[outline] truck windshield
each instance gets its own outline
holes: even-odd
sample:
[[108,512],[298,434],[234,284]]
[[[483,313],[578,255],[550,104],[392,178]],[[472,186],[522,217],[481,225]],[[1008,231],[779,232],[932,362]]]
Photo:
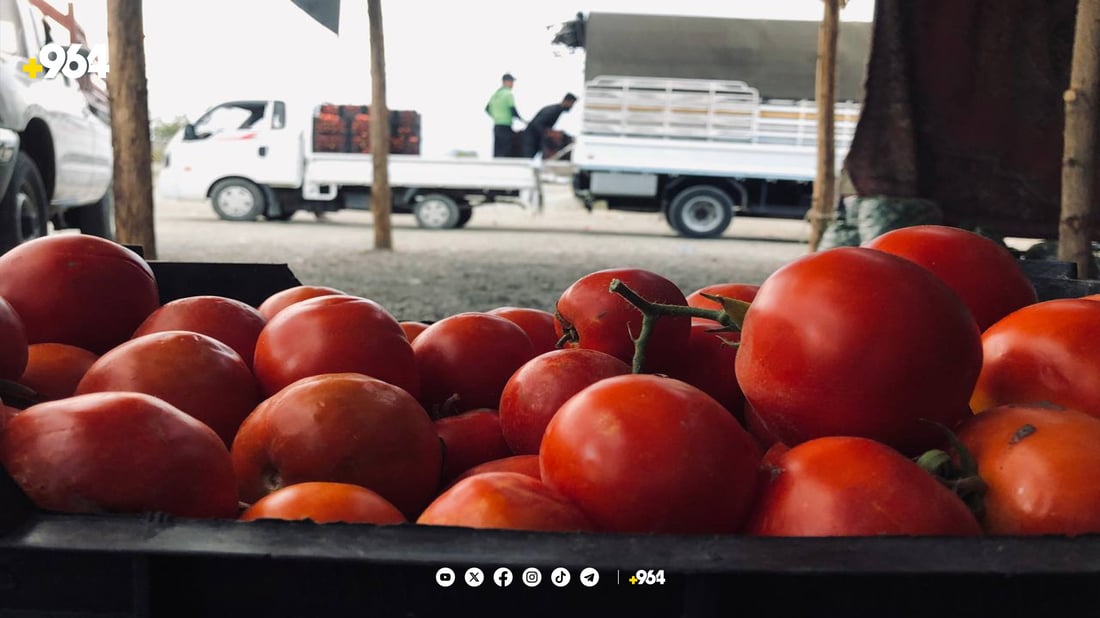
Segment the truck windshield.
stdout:
[[238,102],[224,104],[209,111],[195,123],[196,139],[204,139],[223,132],[230,131],[245,130],[253,128],[263,119],[266,106],[266,102]]
[[0,0],[0,54],[13,55],[21,57],[26,57],[25,43],[22,31],[19,25],[20,21],[18,13],[18,8],[14,0]]

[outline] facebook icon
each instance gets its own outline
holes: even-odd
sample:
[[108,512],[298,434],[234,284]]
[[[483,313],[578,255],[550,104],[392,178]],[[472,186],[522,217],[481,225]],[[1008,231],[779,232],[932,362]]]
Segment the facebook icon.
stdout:
[[507,587],[513,582],[513,576],[509,568],[498,568],[494,573],[494,582],[500,587]]

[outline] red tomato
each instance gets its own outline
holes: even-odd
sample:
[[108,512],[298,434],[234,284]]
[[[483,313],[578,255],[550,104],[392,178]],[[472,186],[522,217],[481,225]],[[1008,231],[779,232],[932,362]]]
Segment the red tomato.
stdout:
[[254,377],[238,354],[224,344],[210,337],[189,331],[168,331],[139,337],[121,345],[103,355],[90,367],[77,385],[76,394],[118,391],[142,392],[159,398],[211,427],[227,445],[231,444],[238,427],[260,401],[258,386]]
[[761,469],[767,471],[770,477],[770,469],[778,467],[780,458],[791,449],[782,443],[776,442],[767,449],[761,461]]
[[513,472],[527,475],[535,479],[541,480],[541,475],[538,455],[515,455],[483,463],[473,467],[460,474],[451,485],[471,476],[488,472]]
[[64,344],[48,343],[40,343],[30,345],[26,369],[18,382],[36,392],[46,400],[62,399],[74,395],[77,386],[87,371],[99,357],[95,354],[81,348]]
[[690,338],[682,359],[669,371],[669,375],[701,389],[720,403],[738,418],[742,417],[745,400],[737,381],[734,369],[737,348],[729,344],[738,342],[739,336],[736,332],[720,333],[707,332],[717,327],[717,323],[701,319],[692,322]]
[[417,520],[417,524],[479,528],[549,531],[589,531],[594,529],[587,517],[571,502],[539,481],[523,474],[508,472],[489,472],[466,478],[445,491],[429,505]]
[[[571,285],[560,297],[557,304],[558,334],[569,334],[571,343],[566,346],[600,350],[631,365],[635,350],[633,339],[641,330],[642,314],[622,297],[609,291],[611,280],[619,279],[647,301],[664,304],[687,305],[683,293],[670,281],[654,273],[638,269],[614,269],[595,272],[583,277]],[[687,345],[690,334],[690,317],[665,317],[659,320],[653,330],[647,348],[644,369],[649,372],[666,372],[680,357]]]
[[973,411],[977,412],[1003,404],[1049,403],[1100,417],[1100,348],[1096,343],[1100,338],[1100,302],[1078,299],[1059,299],[1036,304],[1012,313],[987,330],[982,337],[984,355],[981,372],[970,403]]
[[349,372],[364,374],[403,388],[415,397],[420,393],[420,378],[412,349],[399,324],[383,307],[373,301],[345,295],[327,295],[299,302],[283,310],[265,326],[257,342],[254,369],[265,394],[270,396],[286,386],[302,378],[330,373]]
[[0,462],[38,507],[48,510],[70,512],[164,512],[181,517],[236,517],[238,506],[233,470],[225,445],[210,428],[162,400],[148,395],[127,392],[90,394],[35,405],[11,417],[0,436]]
[[43,237],[21,244],[0,257],[0,296],[6,299],[22,318],[29,343],[53,342],[70,344],[100,354],[127,340],[144,319],[159,306],[159,294],[151,269],[137,254],[115,243],[93,236],[78,234],[64,234]]
[[511,375],[534,355],[530,340],[520,327],[506,319],[482,313],[461,313],[436,322],[418,336],[412,347],[423,381],[421,400],[426,409],[435,413],[446,413],[442,405],[455,394],[458,398],[457,412],[480,408],[498,409],[503,388]]
[[452,417],[444,418],[435,421],[435,431],[445,445],[443,481],[448,481],[476,465],[512,455],[501,433],[500,420],[496,411],[483,409],[466,412]]
[[283,290],[267,298],[258,309],[259,313],[267,320],[271,320],[274,316],[287,307],[298,302],[322,296],[335,295],[347,295],[343,292],[334,288],[323,286],[312,286],[302,285]]
[[702,294],[721,296],[752,303],[760,286],[754,285],[731,283],[708,285],[690,294],[685,298],[688,306],[710,309],[720,309],[721,307],[718,303],[705,298]]
[[556,331],[556,323],[553,314],[548,312],[529,308],[501,307],[490,311],[489,315],[496,315],[512,322],[521,327],[530,339],[536,356],[548,352],[555,350],[559,336]]
[[[0,400],[0,432],[1,434],[8,420],[20,412],[21,411],[13,407],[7,406]],[[536,459],[536,466],[537,464],[537,457]]]
[[981,340],[975,321],[957,295],[928,271],[902,258],[866,248],[837,248],[803,257],[779,269],[765,281],[745,317],[735,364],[737,379],[746,397],[768,428],[789,447],[817,437],[841,435],[873,438],[913,456],[943,442],[942,434],[923,418],[952,427],[966,415],[966,405],[981,367]]
[[410,343],[422,332],[427,329],[428,325],[422,322],[405,321],[399,323],[407,339]]
[[1037,302],[1036,291],[1017,261],[1007,249],[988,238],[962,229],[935,225],[922,225],[901,228],[876,237],[864,246],[905,258],[931,271],[955,291],[968,307],[982,331],[1005,316],[1020,308]]
[[16,311],[4,299],[0,297],[0,379],[9,380],[17,380],[24,370],[28,361],[28,343],[22,320]]
[[780,439],[766,426],[757,413],[747,401],[743,409],[745,421],[744,426],[754,438],[761,449],[765,451],[774,445],[781,443]]
[[848,437],[829,437],[807,441],[778,456],[759,494],[752,514],[746,526],[746,532],[753,535],[772,536],[978,535],[982,530],[964,502],[936,479],[913,462],[887,446],[869,439]]
[[377,524],[381,525],[407,523],[406,518],[398,509],[375,492],[361,486],[343,483],[321,482],[307,482],[284,487],[263,497],[244,512],[239,519],[244,522],[262,519],[297,520],[310,520],[316,523],[340,522]]
[[562,404],[575,394],[594,383],[606,378],[631,373],[631,367],[619,359],[599,351],[576,348],[553,351],[536,357],[519,368],[507,382],[500,399],[500,425],[509,447],[517,454],[537,454],[547,426]]
[[377,492],[397,507],[407,516],[414,516],[432,497],[439,486],[442,460],[442,449],[431,420],[420,405],[406,391],[385,382],[359,374],[344,373],[322,375],[303,379],[289,386],[260,405],[242,424],[231,450],[242,501],[253,502],[282,487],[308,481],[327,481],[357,484]]
[[609,378],[589,386],[563,404],[547,428],[540,451],[541,473],[546,484],[574,502],[602,529],[614,532],[676,533],[721,533],[738,531],[748,512],[755,488],[760,451],[732,415],[702,391],[674,379],[650,375],[634,374]]
[[1079,412],[1028,406],[1002,406],[985,411],[966,421],[958,430],[959,439],[977,461],[979,474],[988,486],[984,499],[985,514],[982,526],[991,534],[1016,535],[1037,535],[1046,534],[1073,535],[1100,532],[1100,486],[1096,481],[1096,472],[1100,467],[1100,419]]
[[154,311],[134,332],[133,339],[150,333],[177,330],[197,332],[211,337],[225,344],[237,352],[248,367],[252,368],[256,341],[267,320],[255,309],[244,303],[233,299],[215,296],[195,296],[172,301]]

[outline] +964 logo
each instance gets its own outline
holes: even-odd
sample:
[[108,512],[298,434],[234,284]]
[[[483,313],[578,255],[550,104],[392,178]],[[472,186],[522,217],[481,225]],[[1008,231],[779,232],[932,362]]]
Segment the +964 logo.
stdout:
[[107,77],[109,70],[107,49],[105,45],[97,44],[86,50],[79,42],[66,46],[56,43],[49,43],[41,48],[36,57],[28,61],[23,69],[32,79],[37,78],[41,72],[44,79],[53,79],[60,75],[73,79],[78,79],[90,73],[96,75],[102,79]]

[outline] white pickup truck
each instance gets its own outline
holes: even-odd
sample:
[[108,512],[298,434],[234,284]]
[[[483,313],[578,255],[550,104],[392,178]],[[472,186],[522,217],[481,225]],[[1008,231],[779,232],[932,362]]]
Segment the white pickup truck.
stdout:
[[[309,127],[321,106],[298,105],[280,100],[231,101],[212,107],[196,121],[182,128],[166,147],[164,167],[157,178],[157,197],[181,200],[210,200],[216,214],[224,220],[247,221],[262,217],[271,220],[289,219],[298,210],[317,212],[351,209],[369,209],[370,188],[373,178],[373,159],[370,154],[355,152],[321,152]],[[463,227],[470,219],[474,205],[492,202],[509,202],[537,210],[541,204],[541,188],[538,164],[526,159],[487,159],[431,158],[408,154],[389,154],[388,173],[395,213],[413,213],[420,227],[436,229]]]
[[0,126],[17,132],[20,140],[9,185],[0,197],[0,253],[26,240],[47,234],[50,221],[55,228],[76,227],[83,232],[110,238],[114,237],[114,213],[111,186],[113,171],[111,135],[103,91],[92,84],[89,77],[74,80],[60,75],[54,79],[46,79],[40,74],[33,78],[22,69],[40,48],[68,31],[71,40],[62,43],[78,42],[83,35],[75,21],[60,22],[55,18],[64,16],[40,0],[0,0]]

